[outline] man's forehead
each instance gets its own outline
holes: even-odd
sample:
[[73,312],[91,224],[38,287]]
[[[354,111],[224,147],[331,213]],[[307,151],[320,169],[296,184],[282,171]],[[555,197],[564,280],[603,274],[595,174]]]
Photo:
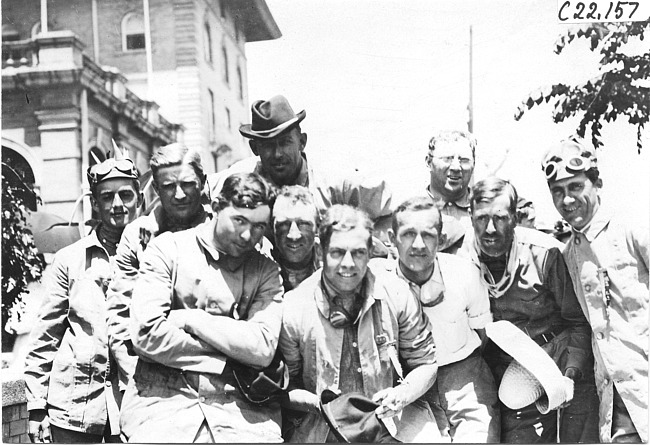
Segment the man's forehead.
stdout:
[[302,219],[313,221],[315,221],[315,207],[309,205],[300,201],[292,202],[291,199],[279,196],[276,200],[273,211],[274,220],[279,221]]
[[125,190],[130,190],[135,191],[135,187],[134,180],[125,178],[114,178],[98,183],[96,187],[97,193],[112,193]]
[[362,227],[357,227],[350,230],[335,230],[333,231],[330,239],[329,248],[351,248],[366,247],[367,242],[371,235],[368,230]]
[[432,208],[416,210],[406,210],[397,214],[397,219],[398,227],[411,227],[417,225],[422,225],[434,227],[438,224],[440,216],[438,210],[432,207]]
[[584,172],[580,172],[579,174],[565,178],[548,182],[549,187],[550,189],[558,187],[564,187],[570,184],[575,183],[583,183],[589,179]]
[[437,143],[434,151],[434,155],[439,156],[444,156],[459,155],[459,156],[472,158],[472,150],[469,141],[465,139],[459,139],[452,141],[441,141]]
[[255,222],[262,221],[266,221],[270,213],[270,209],[268,205],[260,205],[252,209],[244,207],[238,207],[231,203],[231,204],[224,208],[224,210],[228,210],[232,216],[242,216],[249,220]]
[[475,203],[474,214],[485,214],[489,213],[494,214],[503,214],[510,213],[510,200],[507,194],[501,194],[488,201],[481,201]]
[[154,180],[166,182],[175,181],[189,181],[196,180],[198,177],[193,167],[190,164],[185,163],[159,168],[154,176]]

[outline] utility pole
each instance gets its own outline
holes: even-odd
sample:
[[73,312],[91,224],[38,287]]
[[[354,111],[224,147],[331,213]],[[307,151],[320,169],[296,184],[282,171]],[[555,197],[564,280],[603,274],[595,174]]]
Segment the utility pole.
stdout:
[[474,122],[473,113],[473,32],[472,25],[470,25],[469,30],[469,88],[468,117],[468,132],[473,133]]

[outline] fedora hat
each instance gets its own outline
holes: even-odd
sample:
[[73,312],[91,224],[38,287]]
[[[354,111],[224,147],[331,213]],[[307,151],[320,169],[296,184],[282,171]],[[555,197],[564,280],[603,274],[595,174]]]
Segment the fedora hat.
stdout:
[[541,414],[545,414],[573,398],[573,381],[563,375],[552,358],[526,334],[509,321],[503,320],[486,325],[486,335],[504,351],[514,359],[504,373],[498,392],[500,400],[508,407],[517,410],[534,403]]
[[288,101],[283,95],[277,95],[267,101],[259,100],[253,103],[251,108],[252,112],[252,124],[245,124],[241,125],[239,131],[245,137],[255,139],[269,139],[279,135],[298,124],[305,118],[306,114],[305,110],[295,114]]
[[390,434],[383,422],[376,416],[375,410],[380,406],[369,398],[359,393],[351,393],[339,395],[330,390],[324,390],[321,394],[320,406],[322,414],[337,439],[346,443],[393,443],[398,442]]

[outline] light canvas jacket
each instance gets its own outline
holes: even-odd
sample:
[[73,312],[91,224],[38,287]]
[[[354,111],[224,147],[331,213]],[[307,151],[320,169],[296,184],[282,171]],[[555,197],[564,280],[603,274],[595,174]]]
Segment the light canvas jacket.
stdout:
[[111,266],[108,254],[93,231],[89,235],[62,249],[56,254],[46,279],[47,295],[31,334],[31,342],[25,364],[25,376],[28,410],[47,409],[52,424],[62,428],[92,434],[103,434],[109,418],[113,434],[119,434],[118,423],[118,402],[120,398],[114,360],[109,352],[105,294],[111,274]]
[[[633,219],[614,215],[606,208],[601,207],[587,227],[580,231],[573,231],[563,253],[572,277],[578,300],[593,330],[592,343],[595,360],[595,374],[600,403],[599,421],[601,442],[611,442],[613,398],[614,385],[619,393],[642,440],[648,442],[648,351],[649,255],[648,244],[649,231],[647,220],[630,223]],[[604,285],[598,270],[606,270],[610,281],[610,304],[607,308]]]

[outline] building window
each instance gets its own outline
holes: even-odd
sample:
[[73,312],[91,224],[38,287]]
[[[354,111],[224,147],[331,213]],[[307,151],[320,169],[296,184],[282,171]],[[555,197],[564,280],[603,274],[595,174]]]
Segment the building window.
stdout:
[[229,73],[228,58],[227,51],[225,45],[222,45],[222,77],[223,81],[227,84],[229,84]]
[[207,62],[212,63],[213,59],[212,42],[210,27],[209,23],[206,21],[204,24],[204,57]]
[[209,118],[209,131],[208,135],[209,137],[209,141],[212,142],[215,140],[216,132],[215,108],[215,98],[214,94],[212,90],[208,89],[208,94],[210,103],[209,104],[208,116]]
[[128,13],[122,21],[122,39],[123,51],[131,51],[145,49],[144,19],[142,15],[134,13]]
[[237,66],[237,75],[238,89],[239,99],[242,100],[244,99],[244,87],[243,80],[242,71],[240,66]]

